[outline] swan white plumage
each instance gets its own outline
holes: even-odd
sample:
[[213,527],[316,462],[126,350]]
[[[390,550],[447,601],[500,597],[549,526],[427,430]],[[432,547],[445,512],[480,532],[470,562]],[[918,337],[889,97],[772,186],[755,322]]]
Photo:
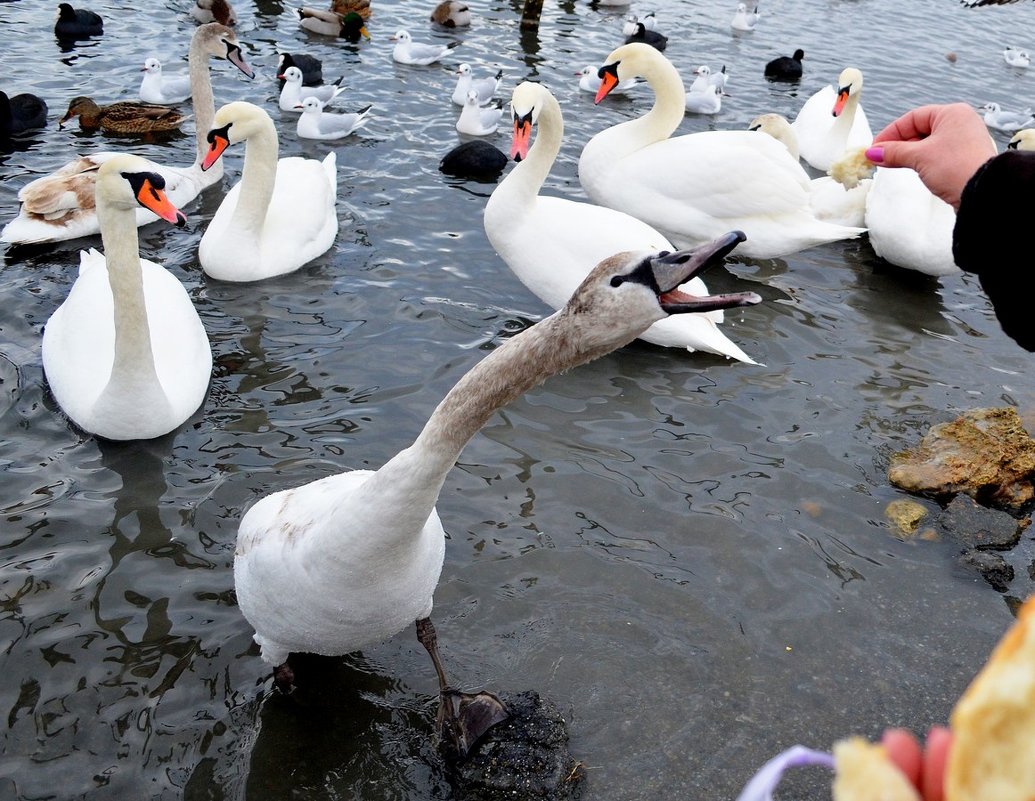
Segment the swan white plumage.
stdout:
[[895,265],[934,276],[952,275],[961,272],[952,255],[952,238],[956,217],[954,208],[928,190],[916,171],[906,168],[888,168],[878,167],[874,175],[872,186],[866,198],[865,216],[871,245],[878,256]]
[[743,230],[749,238],[737,252],[757,258],[773,258],[826,242],[858,236],[864,229],[831,224],[817,219],[810,207],[810,185],[799,164],[791,159],[785,147],[773,139],[747,131],[710,131],[669,138],[684,117],[685,92],[677,70],[663,55],[640,44],[623,45],[609,55],[603,68],[605,82],[597,96],[598,102],[615,82],[642,75],[656,92],[655,104],[646,115],[601,131],[584,148],[579,163],[579,179],[593,202],[626,212],[655,227],[681,247],[703,242],[730,228]]
[[[559,105],[551,93],[539,83],[523,82],[513,92],[514,143],[511,154],[522,159],[492,193],[484,211],[484,226],[490,243],[527,288],[553,309],[560,308],[594,265],[609,254],[625,249],[673,249],[666,237],[642,221],[614,209],[538,194],[559,152],[563,134],[563,120]],[[653,326],[639,337],[654,344],[706,351],[751,363],[755,363],[716,327],[722,318],[713,314],[666,318]],[[699,279],[685,291],[707,295],[704,283]],[[538,126],[538,133],[530,149],[528,145],[533,124]]]
[[[754,304],[761,299],[752,293],[690,299],[675,288],[732,250],[743,235],[735,231],[695,252],[683,251],[662,256],[647,252],[615,254],[596,266],[561,310],[503,343],[459,380],[434,411],[414,443],[376,470],[348,471],[266,496],[249,509],[240,522],[235,551],[234,578],[238,606],[254,629],[263,662],[278,668],[274,676],[281,687],[294,681],[288,658],[293,652],[339,656],[392,637],[416,620],[418,637],[431,654],[440,681],[440,719],[466,748],[480,733],[465,731],[463,702],[456,713],[451,702],[460,693],[450,690],[437,651],[430,613],[445,554],[444,530],[435,507],[443,482],[467,443],[497,411],[546,379],[623,346],[649,326],[673,314]],[[507,714],[499,700],[483,692],[475,702],[494,716],[489,725]]]
[[142,102],[165,105],[179,103],[191,97],[191,83],[189,75],[178,75],[172,76],[164,74],[161,62],[156,58],[147,58],[142,69],[143,74],[139,89],[139,97]]
[[792,125],[798,140],[801,158],[815,168],[825,172],[850,148],[867,147],[872,143],[873,135],[860,102],[863,79],[862,73],[857,69],[849,67],[840,72],[837,89],[828,85],[811,96],[801,108]]
[[[32,181],[19,191],[18,198],[22,204],[17,217],[6,225],[0,235],[0,241],[12,243],[34,243],[60,241],[98,233],[99,229],[94,202],[96,172],[101,165],[120,153],[107,151],[78,158],[54,172]],[[194,114],[197,127],[195,162],[187,167],[170,167],[149,161],[149,170],[162,176],[171,202],[178,207],[184,207],[204,189],[218,182],[222,176],[222,166],[207,173],[201,170],[201,162],[207,149],[206,135],[215,112],[208,62],[209,57],[227,59],[250,78],[255,76],[243,56],[235,34],[231,29],[217,23],[210,23],[197,28],[192,38],[188,57]],[[146,209],[138,208],[136,214],[137,226],[156,221],[158,217]]]
[[[810,204],[817,218],[824,221],[852,227],[865,227],[866,197],[872,185],[872,179],[868,178],[859,181],[857,185],[849,189],[828,175],[810,179]],[[766,133],[784,144],[792,158],[797,162],[799,158],[797,138],[789,122],[782,115],[769,113],[756,117],[749,125],[749,130]]]
[[294,271],[329,249],[338,231],[336,157],[333,151],[321,161],[298,157],[278,159],[278,140],[274,123],[265,111],[251,103],[237,101],[223,106],[217,112],[207,140],[212,144],[201,167],[210,168],[231,143],[246,141],[242,178],[225,197],[202,237],[199,248],[199,261],[207,275],[226,281],[254,281]]
[[149,170],[149,161],[123,153],[102,164],[95,182],[104,253],[82,250],[79,275],[65,300],[46,323],[42,344],[42,362],[53,395],[68,417],[84,430],[101,437],[116,440],[149,439],[167,434],[185,421],[202,404],[209,381],[212,359],[207,335],[188,295],[178,280],[158,264],[140,259],[134,210],[138,204],[145,204],[164,219],[182,226],[186,219],[166,198],[161,176]]

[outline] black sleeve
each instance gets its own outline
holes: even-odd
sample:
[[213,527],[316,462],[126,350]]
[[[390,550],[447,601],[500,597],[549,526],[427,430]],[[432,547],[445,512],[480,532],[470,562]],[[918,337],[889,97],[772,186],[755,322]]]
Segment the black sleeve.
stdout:
[[1033,254],[1035,227],[1035,152],[1009,150],[985,162],[968,182],[962,194],[953,235],[953,253],[955,262],[961,269],[978,275],[982,286],[992,303],[1003,330],[1027,350],[1035,351],[1035,261]]

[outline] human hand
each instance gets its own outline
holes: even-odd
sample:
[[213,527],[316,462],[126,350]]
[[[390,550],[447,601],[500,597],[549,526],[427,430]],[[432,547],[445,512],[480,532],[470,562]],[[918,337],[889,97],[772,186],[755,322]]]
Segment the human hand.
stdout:
[[961,193],[967,182],[982,164],[998,153],[982,119],[973,108],[963,102],[946,105],[927,105],[911,110],[894,121],[876,135],[865,156],[873,162],[886,167],[908,167],[916,170],[927,188],[958,210]]
[[952,737],[950,729],[935,726],[931,728],[927,736],[926,745],[923,750],[912,733],[904,729],[888,729],[883,733],[882,742],[888,757],[920,792],[923,801],[943,801],[945,774]]

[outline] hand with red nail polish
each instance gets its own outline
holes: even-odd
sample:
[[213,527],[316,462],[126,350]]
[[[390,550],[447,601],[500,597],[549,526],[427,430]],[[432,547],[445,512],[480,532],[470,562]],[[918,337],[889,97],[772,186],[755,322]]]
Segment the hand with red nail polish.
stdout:
[[917,171],[926,186],[935,194],[958,210],[962,191],[967,182],[980,166],[998,153],[982,119],[973,108],[963,102],[946,105],[927,105],[911,110],[894,121],[876,135],[866,154],[871,161],[886,167],[908,167]]

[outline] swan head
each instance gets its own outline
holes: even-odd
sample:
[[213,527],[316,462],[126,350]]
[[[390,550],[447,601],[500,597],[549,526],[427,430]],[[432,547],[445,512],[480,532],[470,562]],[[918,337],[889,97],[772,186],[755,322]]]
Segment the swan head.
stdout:
[[652,46],[637,41],[617,47],[607,58],[597,73],[601,80],[601,85],[595,97],[595,103],[600,103],[607,94],[621,82],[643,76],[650,82],[652,76],[659,70],[664,69],[671,72],[681,84],[678,73],[667,58]]
[[255,78],[255,73],[245,59],[235,32],[231,28],[216,22],[199,25],[195,32],[192,47],[195,41],[200,49],[209,56],[228,60],[249,78]]
[[1007,148],[1024,151],[1035,151],[1035,129],[1024,129],[1015,133],[1007,145]]
[[512,93],[511,106],[513,122],[513,136],[510,157],[519,162],[527,156],[531,140],[532,128],[537,122],[549,92],[545,87],[537,83],[526,81],[518,85]]
[[159,60],[155,58],[149,58],[145,60],[144,65],[140,70],[149,74],[161,74],[162,70],[162,66]]
[[749,123],[748,130],[753,131],[760,131],[771,136],[785,146],[794,159],[799,159],[799,148],[797,136],[787,119],[781,115],[773,113],[767,113],[756,117]]
[[590,347],[611,348],[630,340],[652,324],[671,315],[703,312],[758,304],[762,298],[751,292],[709,296],[693,296],[681,290],[680,286],[710,267],[721,262],[746,237],[741,231],[733,231],[693,249],[670,252],[625,252],[609,257],[597,265],[575,291],[564,309],[564,313],[587,324],[580,326]]
[[151,211],[163,219],[180,227],[185,226],[186,218],[170,201],[165,193],[165,178],[150,170],[150,164],[142,158],[127,153],[110,158],[98,170],[95,190],[99,206],[106,205],[129,210],[135,209],[139,205]]
[[863,83],[863,77],[861,71],[855,68],[850,67],[844,69],[841,73],[838,80],[837,97],[832,112],[833,116],[837,117],[843,112],[850,97],[857,97],[861,91]]
[[288,83],[294,84],[296,83],[301,84],[303,79],[302,73],[300,69],[294,66],[290,66],[276,77],[285,81]]
[[215,115],[212,127],[206,135],[209,147],[201,166],[203,171],[209,169],[219,158],[229,145],[245,140],[251,136],[261,132],[275,131],[272,120],[264,110],[253,104],[243,101],[235,101],[220,107]]

